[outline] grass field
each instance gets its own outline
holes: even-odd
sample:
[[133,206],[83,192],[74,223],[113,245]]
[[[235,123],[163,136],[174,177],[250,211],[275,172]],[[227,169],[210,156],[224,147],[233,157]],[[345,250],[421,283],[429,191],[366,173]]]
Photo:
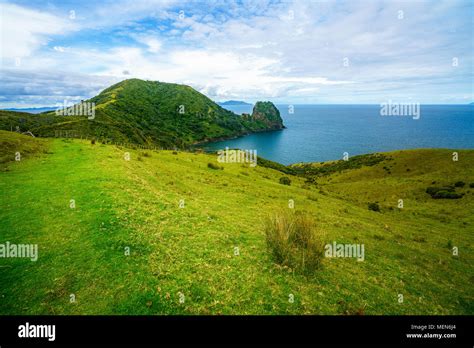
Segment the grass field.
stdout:
[[[385,160],[372,166],[344,170],[317,179],[317,185],[305,184],[305,179],[260,166],[254,168],[241,164],[220,164],[224,170],[208,169],[208,163],[217,163],[215,155],[180,152],[135,150],[77,140],[57,139],[35,139],[1,130],[0,199],[0,242],[38,244],[39,257],[36,262],[22,258],[0,258],[0,314],[440,314],[474,314],[474,187],[474,151],[459,151],[459,161],[452,161],[452,150],[415,150],[387,153]],[[289,209],[289,200],[294,200],[294,209],[307,211],[317,220],[317,227],[327,243],[361,243],[365,245],[365,261],[359,262],[353,258],[325,258],[321,269],[309,277],[275,264],[266,245],[262,221],[277,209]],[[465,195],[459,199],[433,199],[425,191],[428,186],[453,184],[459,180],[466,183],[455,190]],[[380,212],[368,210],[368,202],[379,202]],[[291,178],[291,186],[279,184],[282,175]],[[17,150],[22,154],[21,161],[14,161]],[[403,208],[398,208],[399,199],[403,199]],[[130,154],[129,162],[124,158],[126,151]],[[460,253],[453,256],[453,247]]]

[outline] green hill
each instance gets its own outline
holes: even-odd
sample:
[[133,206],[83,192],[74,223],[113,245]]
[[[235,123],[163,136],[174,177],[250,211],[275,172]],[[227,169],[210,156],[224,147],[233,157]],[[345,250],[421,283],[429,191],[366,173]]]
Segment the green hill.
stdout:
[[272,112],[268,121],[265,113],[260,113],[256,119],[245,119],[223,108],[202,94],[188,86],[176,84],[135,79],[129,79],[116,84],[106,89],[96,96],[83,102],[95,103],[95,112],[93,119],[86,116],[59,116],[54,112],[48,112],[37,115],[0,110],[0,129],[7,130],[14,129],[18,126],[21,131],[30,131],[37,136],[46,137],[61,137],[61,133],[74,137],[95,138],[108,142],[121,143],[144,144],[168,147],[186,147],[197,142],[204,142],[214,139],[234,137],[254,132],[284,128],[281,117]]
[[[459,151],[459,161],[452,161],[452,150],[414,150],[377,154],[383,159],[359,158],[343,169],[337,162],[313,166],[337,166],[322,173],[306,173],[263,160],[255,168],[237,163],[218,163],[215,155],[186,152],[136,150],[75,139],[36,139],[9,132],[0,132],[5,158],[0,168],[0,243],[37,243],[39,248],[38,262],[17,258],[0,258],[0,314],[474,314],[473,299],[474,236],[472,232],[474,200],[474,150]],[[295,210],[306,211],[316,219],[318,228],[327,243],[361,243],[365,245],[365,260],[360,262],[350,258],[324,258],[321,269],[309,276],[300,274],[287,267],[276,264],[266,245],[263,220],[278,209],[289,209],[289,200],[293,200]],[[433,199],[426,191],[427,187],[453,185],[462,199]],[[20,161],[15,161],[15,152],[29,151]],[[380,211],[369,210],[367,203],[378,202]],[[279,183],[282,175],[292,180],[290,186]],[[208,163],[216,164],[224,169],[212,169]],[[453,247],[459,248],[459,255],[453,255]],[[70,199],[75,199],[75,208],[70,207]],[[405,206],[397,208],[400,197]]]

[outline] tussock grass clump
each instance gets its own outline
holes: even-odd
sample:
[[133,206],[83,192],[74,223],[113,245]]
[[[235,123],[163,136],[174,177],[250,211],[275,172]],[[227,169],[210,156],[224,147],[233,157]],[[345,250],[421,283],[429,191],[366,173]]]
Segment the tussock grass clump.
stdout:
[[279,180],[280,184],[287,185],[291,185],[291,180],[287,177],[281,177]]
[[296,212],[280,211],[268,217],[265,221],[265,232],[267,245],[276,263],[291,268],[296,271],[306,274],[312,273],[320,267],[324,256],[324,245],[321,233],[316,230],[316,223],[313,217],[307,213],[300,211]]

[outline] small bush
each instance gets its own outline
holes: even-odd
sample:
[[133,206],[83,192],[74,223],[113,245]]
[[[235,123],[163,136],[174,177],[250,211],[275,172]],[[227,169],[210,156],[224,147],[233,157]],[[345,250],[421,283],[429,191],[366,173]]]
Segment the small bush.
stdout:
[[321,234],[316,231],[316,224],[312,216],[305,212],[280,211],[269,217],[265,221],[265,232],[267,245],[275,261],[282,266],[286,266],[296,271],[306,274],[312,273],[320,267],[324,256],[324,245]]
[[462,181],[458,181],[453,185],[456,187],[464,187],[465,185],[466,184]]
[[433,194],[432,198],[437,199],[458,199],[463,197],[463,194],[459,194],[451,191],[441,191],[443,190],[439,191],[434,195]]
[[472,188],[474,188],[474,183],[470,183],[469,187]]
[[457,199],[462,198],[463,194],[459,194],[455,192],[453,187],[452,186],[442,187],[436,187],[432,186],[427,188],[426,191],[433,199]]
[[221,167],[213,163],[209,162],[207,166],[209,166],[207,167],[215,170],[223,169],[223,167]]
[[173,151],[172,153],[173,155],[177,155],[179,153],[177,151]]
[[368,203],[368,209],[373,211],[380,212],[380,208],[378,204],[379,203],[373,202],[372,203]]
[[144,157],[151,157],[152,155],[148,152],[143,152],[140,154]]
[[94,145],[96,142],[95,138],[92,138],[91,140],[91,144]]
[[280,184],[287,185],[291,185],[291,180],[287,177],[281,177],[279,180]]

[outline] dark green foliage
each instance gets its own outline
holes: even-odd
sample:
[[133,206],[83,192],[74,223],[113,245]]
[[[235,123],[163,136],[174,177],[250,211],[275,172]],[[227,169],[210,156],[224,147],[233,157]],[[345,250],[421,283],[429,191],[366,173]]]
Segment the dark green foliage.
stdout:
[[325,176],[348,169],[355,169],[360,168],[363,166],[373,166],[387,158],[386,156],[381,154],[371,154],[367,155],[360,155],[349,158],[347,161],[343,160],[335,161],[336,162],[325,163],[320,166],[315,166],[311,164],[303,164],[292,166],[297,174],[302,175],[306,177],[311,176]]
[[282,172],[286,174],[294,175],[297,173],[296,172],[292,167],[286,166],[282,164],[265,159],[261,157],[258,157],[257,160],[258,165],[264,167],[273,169]]
[[443,190],[439,191],[435,194],[432,197],[432,198],[437,199],[458,199],[463,197],[463,194],[459,194],[451,191],[441,191]]
[[470,183],[469,187],[472,188],[474,188],[474,183]]
[[280,184],[287,185],[291,185],[291,180],[287,177],[281,177],[279,180]]
[[463,194],[459,194],[455,192],[454,186],[440,187],[431,186],[426,189],[426,193],[428,193],[432,198],[437,199],[458,199],[463,197]]
[[223,170],[223,167],[217,165],[213,163],[209,162],[207,166],[209,166],[207,167],[215,170]]
[[380,212],[380,208],[378,203],[374,202],[370,202],[372,203],[368,203],[368,209],[373,211]]
[[462,181],[458,181],[453,185],[456,187],[464,187],[465,185],[466,184]]

